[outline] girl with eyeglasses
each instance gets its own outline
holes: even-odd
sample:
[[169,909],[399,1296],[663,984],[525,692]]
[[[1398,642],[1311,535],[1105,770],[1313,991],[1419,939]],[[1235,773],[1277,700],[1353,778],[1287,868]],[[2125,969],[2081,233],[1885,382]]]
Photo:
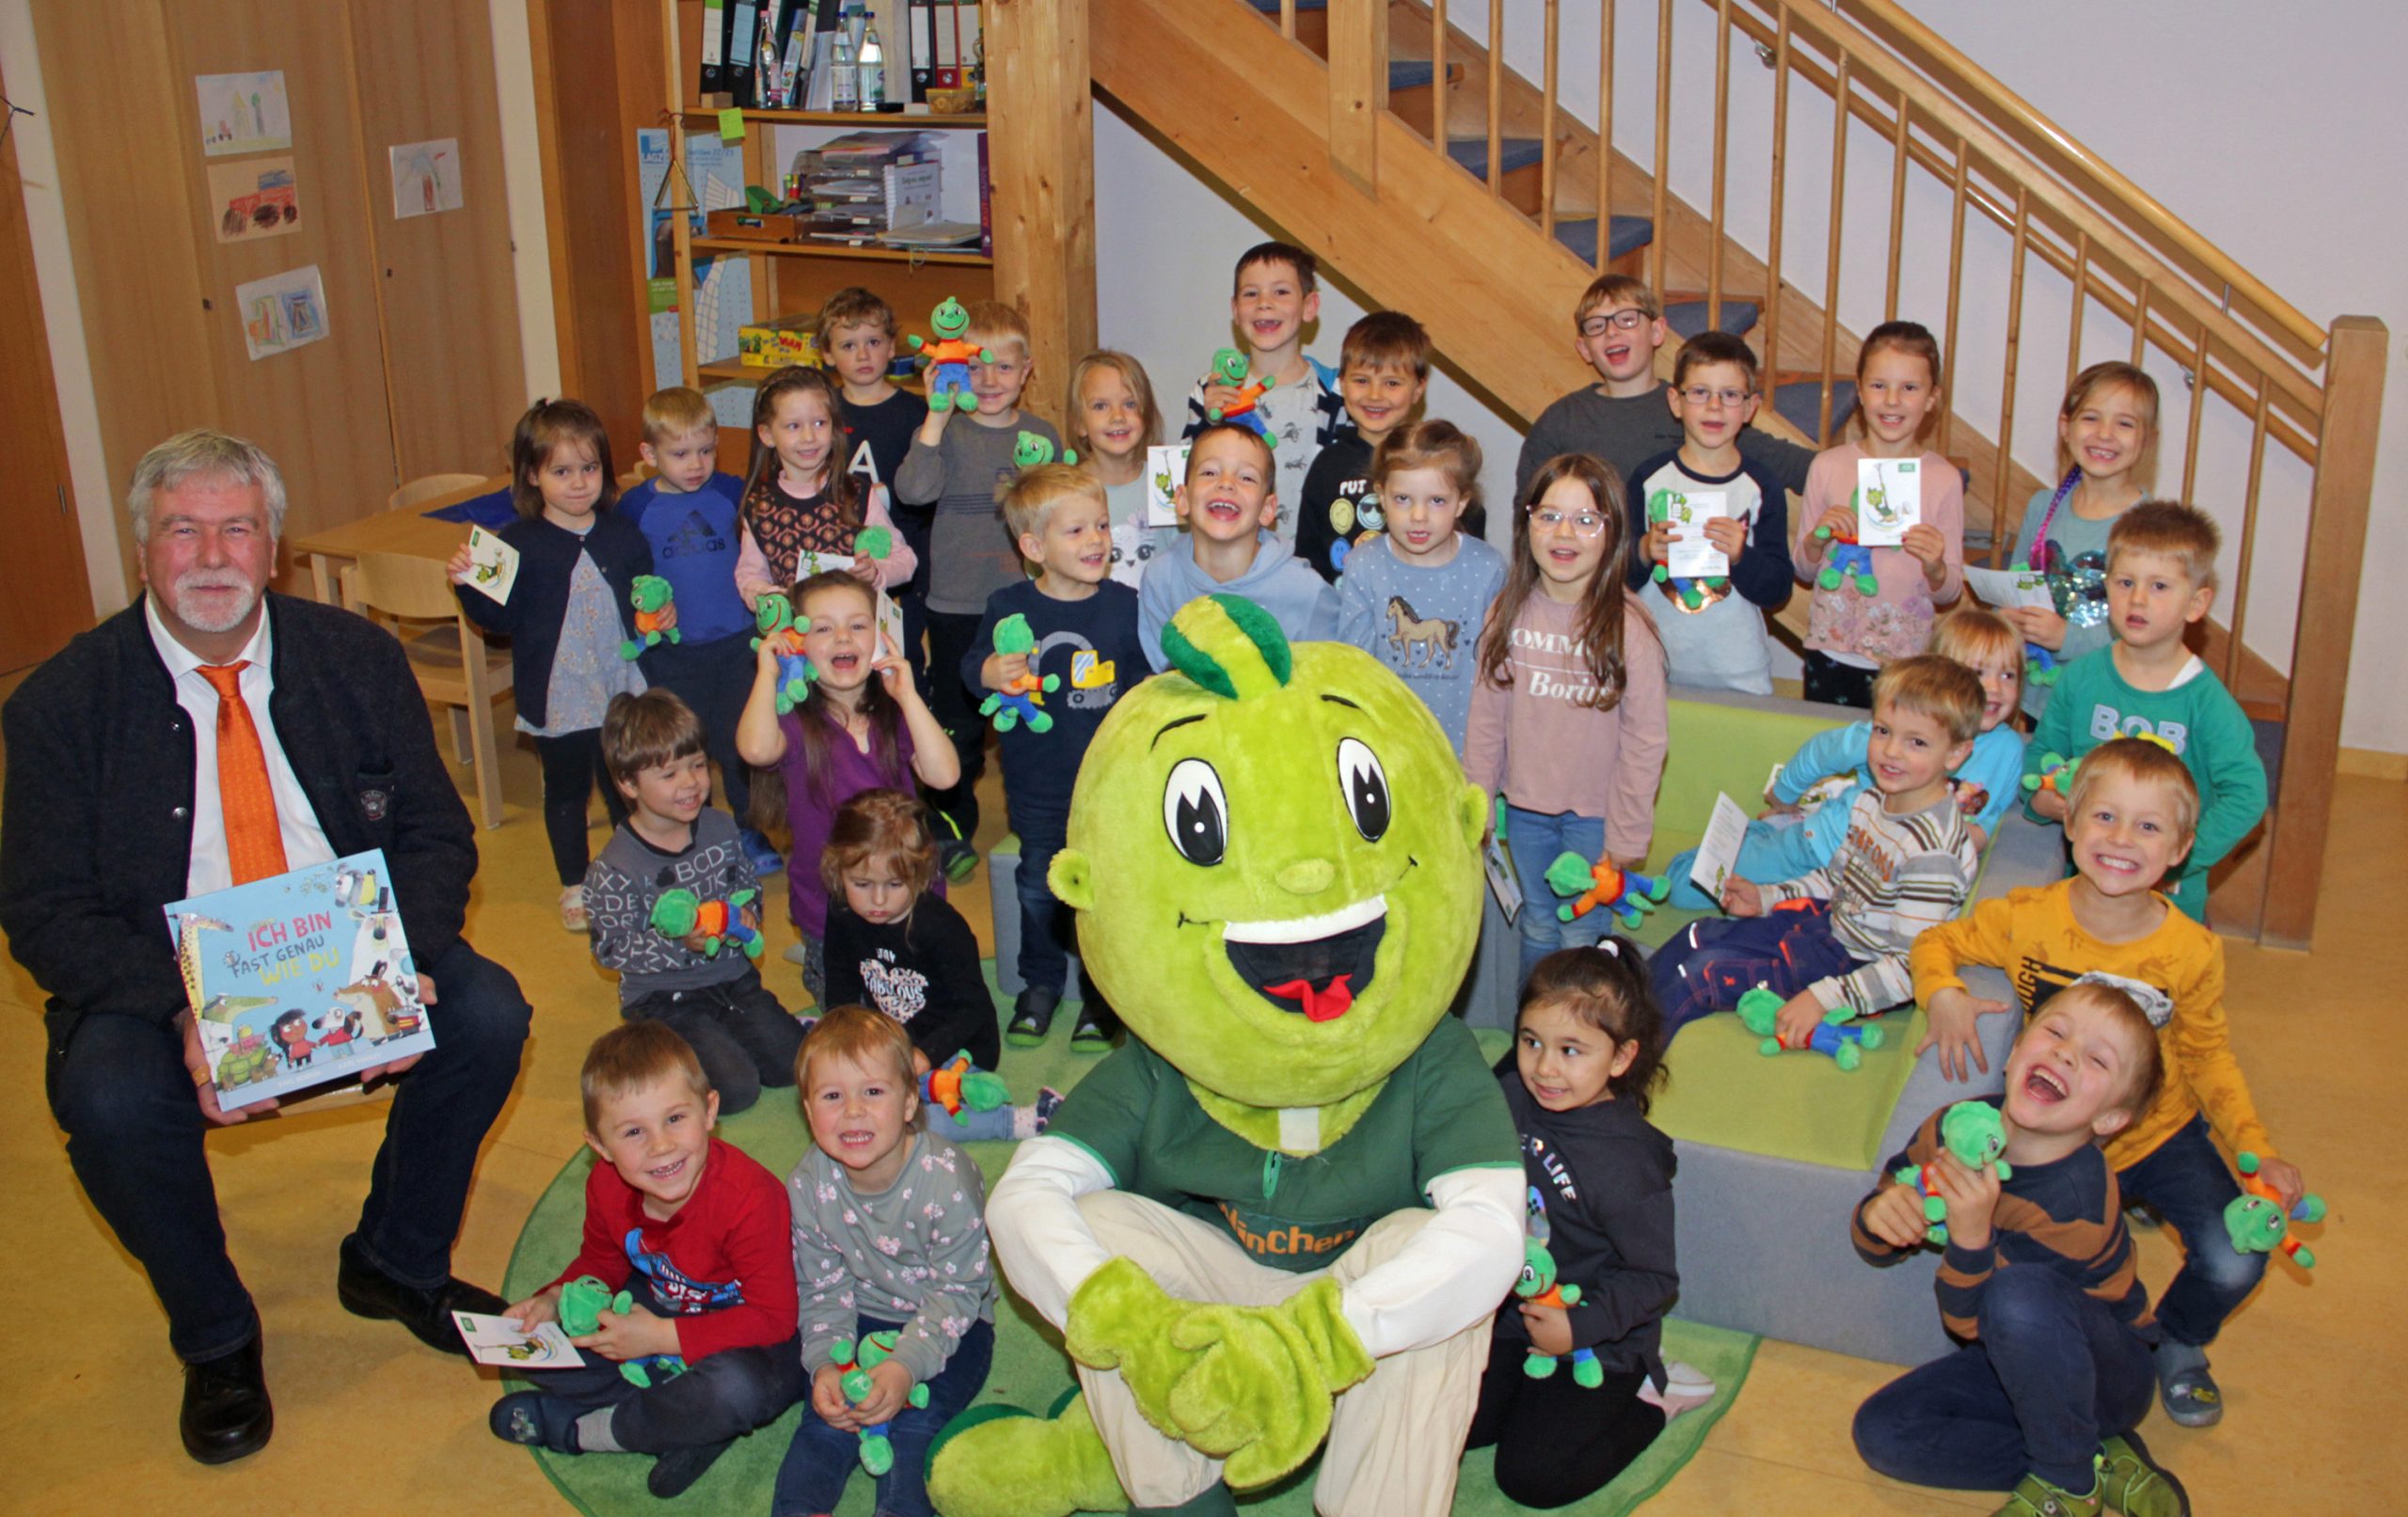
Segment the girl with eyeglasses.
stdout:
[[1655,799],[1668,747],[1665,653],[1648,611],[1625,592],[1626,538],[1624,491],[1612,470],[1592,456],[1570,453],[1550,460],[1535,473],[1516,518],[1509,575],[1481,636],[1465,749],[1466,776],[1506,804],[1502,826],[1526,903],[1519,915],[1522,978],[1547,952],[1596,941],[1613,923],[1608,911],[1560,923],[1545,874],[1561,853],[1637,869],[1650,851]]

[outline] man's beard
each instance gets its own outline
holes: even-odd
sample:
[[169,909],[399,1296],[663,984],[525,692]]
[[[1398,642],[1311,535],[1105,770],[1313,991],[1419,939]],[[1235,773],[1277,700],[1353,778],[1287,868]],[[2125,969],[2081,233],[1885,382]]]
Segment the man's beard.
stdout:
[[[259,589],[238,574],[222,571],[191,570],[178,577],[169,589],[168,606],[180,621],[198,631],[212,634],[229,632],[242,625],[251,615],[260,599]],[[201,593],[212,591],[239,591],[241,595],[227,603],[232,608],[222,611],[208,608],[217,602],[201,600]]]

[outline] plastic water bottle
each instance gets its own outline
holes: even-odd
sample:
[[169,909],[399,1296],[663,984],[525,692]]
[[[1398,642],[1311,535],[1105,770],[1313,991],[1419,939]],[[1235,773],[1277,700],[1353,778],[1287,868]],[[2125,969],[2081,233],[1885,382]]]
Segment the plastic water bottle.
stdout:
[[884,64],[882,47],[873,23],[866,26],[858,57],[858,80],[859,108],[864,112],[877,112],[884,101]]
[[838,112],[852,112],[860,109],[860,72],[857,57],[848,33],[841,24],[835,31],[832,41],[832,110]]

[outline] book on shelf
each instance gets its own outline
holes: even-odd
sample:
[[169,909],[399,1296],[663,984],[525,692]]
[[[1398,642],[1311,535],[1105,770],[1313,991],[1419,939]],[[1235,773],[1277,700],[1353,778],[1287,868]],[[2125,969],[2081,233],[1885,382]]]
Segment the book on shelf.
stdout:
[[698,89],[700,96],[706,99],[722,91],[725,87],[724,57],[726,17],[726,0],[703,0]]
[[221,1109],[229,1110],[345,1081],[346,1077],[436,1047],[385,857],[373,849],[176,902],[163,909],[192,1015]]
[[977,181],[981,253],[990,259],[993,255],[992,218],[990,194],[990,174],[988,133],[982,129],[976,134],[977,147]]
[[943,250],[968,247],[980,243],[982,228],[969,223],[929,221],[897,228],[881,232],[876,239],[880,245],[903,249]]
[[727,0],[724,9],[725,27],[721,46],[725,88],[738,108],[754,106],[753,47],[757,38],[758,8],[755,0]]

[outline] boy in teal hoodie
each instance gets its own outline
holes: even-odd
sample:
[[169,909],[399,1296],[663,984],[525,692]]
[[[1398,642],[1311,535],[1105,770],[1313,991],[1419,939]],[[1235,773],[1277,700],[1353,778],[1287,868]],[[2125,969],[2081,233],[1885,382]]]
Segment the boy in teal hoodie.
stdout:
[[2026,777],[2046,781],[2033,793],[2030,809],[2040,819],[2061,821],[2067,816],[2069,773],[2052,779],[2052,766],[2122,735],[2155,739],[2180,758],[2196,782],[2201,804],[2194,845],[2177,872],[2168,877],[2170,899],[2183,912],[2204,923],[2209,871],[2255,828],[2267,811],[2268,785],[2248,719],[2229,691],[2182,642],[2185,628],[2206,617],[2214,598],[2220,529],[2202,511],[2178,501],[2144,501],[2119,516],[2110,535],[2106,589],[2114,642],[2067,665],[2026,751]]

